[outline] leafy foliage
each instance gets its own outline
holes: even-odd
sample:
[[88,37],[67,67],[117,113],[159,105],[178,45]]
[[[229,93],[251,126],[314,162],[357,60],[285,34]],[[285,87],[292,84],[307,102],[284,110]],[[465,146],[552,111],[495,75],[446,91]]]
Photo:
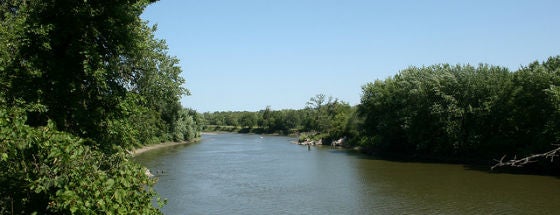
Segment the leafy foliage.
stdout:
[[[314,139],[325,139],[330,140],[357,135],[356,131],[358,118],[353,107],[346,103],[330,97],[328,99],[323,93],[311,98],[306,109],[294,110],[289,109],[283,110],[273,110],[269,107],[256,112],[249,112],[245,111],[237,112],[224,112],[204,113],[202,116],[207,127],[223,126],[227,128],[241,126],[254,132],[269,133],[290,134],[304,132],[311,132],[310,137]],[[247,131],[243,128],[242,131]]]
[[154,38],[155,27],[151,27],[139,17],[146,6],[153,1],[143,0],[89,1],[75,1],[8,0],[0,2],[0,147],[1,162],[0,179],[3,185],[0,189],[0,213],[38,214],[63,213],[91,214],[118,213],[149,214],[159,213],[151,204],[155,194],[151,188],[154,182],[146,176],[143,169],[131,161],[125,150],[147,144],[171,140],[187,140],[198,137],[197,119],[191,111],[184,112],[179,102],[179,97],[189,93],[183,86],[177,59],[168,55],[165,41]]
[[200,131],[202,130],[201,125],[201,118],[197,112],[193,110],[189,109],[182,109],[179,113],[179,117],[177,123],[176,130],[174,134],[174,141],[186,141],[201,137],[200,136]]
[[1,157],[0,164],[2,168],[0,172],[1,188],[0,213],[4,214],[13,212],[24,214],[37,213],[41,214],[52,213],[73,213],[82,214],[115,213],[156,214],[158,210],[152,207],[152,200],[157,194],[150,188],[155,181],[146,176],[144,169],[137,164],[129,161],[129,156],[122,153],[108,155],[95,150],[85,144],[86,140],[57,130],[52,121],[45,126],[35,128],[25,125],[26,117],[23,109],[3,107],[0,111],[0,135],[2,143],[0,150]]
[[505,153],[525,156],[551,149],[559,141],[558,104],[558,86],[560,82],[559,63],[560,57],[553,57],[542,63],[535,62],[515,72],[510,72],[505,68],[487,65],[471,66],[452,66],[445,64],[419,68],[411,67],[388,79],[366,84],[363,88],[362,103],[359,107],[359,114],[365,119],[361,128],[361,145],[381,153],[385,152],[411,156],[440,157],[463,161],[474,160],[488,160],[499,157]]
[[[180,96],[189,92],[181,86],[185,82],[179,75],[181,71],[177,66],[178,60],[167,55],[165,42],[154,38],[153,31],[139,16],[147,4],[147,1],[116,1],[104,3],[99,1],[55,1],[47,2],[34,0],[30,1],[2,2],[3,22],[1,33],[3,41],[1,46],[11,52],[2,54],[2,85],[8,104],[15,105],[17,101],[43,105],[47,108],[44,113],[31,112],[33,125],[43,125],[51,118],[58,130],[66,131],[78,136],[95,140],[102,147],[109,150],[115,145],[127,147],[154,142],[151,137],[133,136],[135,129],[147,131],[152,137],[156,136],[159,141],[171,139],[181,107],[179,103]],[[145,122],[140,129],[132,122],[139,114],[141,118],[150,119],[151,129]]]

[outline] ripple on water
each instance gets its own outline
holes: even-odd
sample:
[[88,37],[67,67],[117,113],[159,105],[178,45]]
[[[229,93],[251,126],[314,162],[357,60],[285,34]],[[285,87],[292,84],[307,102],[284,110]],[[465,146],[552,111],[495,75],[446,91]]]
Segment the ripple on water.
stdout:
[[262,139],[255,135],[220,134],[204,137],[201,143],[192,145],[146,152],[138,156],[138,160],[150,169],[163,170],[166,174],[158,175],[159,181],[155,188],[164,197],[169,199],[169,203],[162,211],[167,214],[553,214],[560,211],[560,183],[558,179],[549,177],[499,174],[489,174],[485,172],[468,170],[459,165],[413,163],[385,161],[320,147],[307,151],[306,147],[290,144],[293,139],[285,137],[266,137]]

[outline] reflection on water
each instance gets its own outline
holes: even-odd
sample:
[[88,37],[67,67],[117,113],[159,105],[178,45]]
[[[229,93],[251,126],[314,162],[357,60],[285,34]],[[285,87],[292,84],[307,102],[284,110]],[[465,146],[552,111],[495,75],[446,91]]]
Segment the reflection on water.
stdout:
[[159,180],[155,188],[161,196],[170,200],[163,210],[165,214],[435,214],[554,214],[560,211],[560,180],[554,177],[501,174],[490,174],[482,171],[466,170],[462,165],[436,164],[386,161],[330,148],[313,148],[309,152],[306,147],[290,144],[293,138],[284,137],[232,134],[205,135],[200,143],[176,146],[145,152],[135,159],[155,172]]

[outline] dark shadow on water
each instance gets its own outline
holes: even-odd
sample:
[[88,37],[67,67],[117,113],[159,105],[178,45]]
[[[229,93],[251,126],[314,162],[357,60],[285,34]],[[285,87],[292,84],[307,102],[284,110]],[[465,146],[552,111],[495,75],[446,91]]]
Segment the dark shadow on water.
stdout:
[[492,171],[491,166],[494,164],[484,165],[463,164],[465,170],[478,171],[486,172],[492,174],[501,174],[524,175],[532,175],[547,176],[551,176],[560,179],[560,170],[556,164],[556,168],[545,167],[542,163],[550,161],[539,161],[539,162],[522,167],[515,167],[507,166],[494,168]]
[[[447,164],[462,165],[465,170],[483,172],[491,174],[502,174],[525,175],[551,176],[560,179],[560,162],[554,161],[554,164],[550,165],[550,160],[543,160],[528,165],[524,167],[499,167],[492,170],[491,168],[496,162],[492,160],[485,163],[480,161],[465,162],[457,160],[436,158],[418,157],[410,157],[391,155],[383,155],[366,153],[355,150],[343,148],[336,148],[329,151],[330,153],[343,154],[361,159],[387,161],[405,163],[415,163],[438,164]],[[550,168],[550,166],[554,166],[556,168]]]

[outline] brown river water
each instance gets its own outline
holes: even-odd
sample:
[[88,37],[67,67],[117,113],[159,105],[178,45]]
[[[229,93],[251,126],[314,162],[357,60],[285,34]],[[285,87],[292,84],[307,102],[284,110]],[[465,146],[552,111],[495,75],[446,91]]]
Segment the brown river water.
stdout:
[[188,145],[179,145],[148,151],[134,158],[152,171],[159,180],[154,189],[169,202],[162,210],[165,214],[560,214],[560,177],[494,173],[484,170],[475,170],[463,165],[386,161],[340,149],[332,149],[328,147],[312,147],[310,151],[304,146],[291,144],[295,139],[287,137],[250,135],[244,134],[204,134],[201,142]]

